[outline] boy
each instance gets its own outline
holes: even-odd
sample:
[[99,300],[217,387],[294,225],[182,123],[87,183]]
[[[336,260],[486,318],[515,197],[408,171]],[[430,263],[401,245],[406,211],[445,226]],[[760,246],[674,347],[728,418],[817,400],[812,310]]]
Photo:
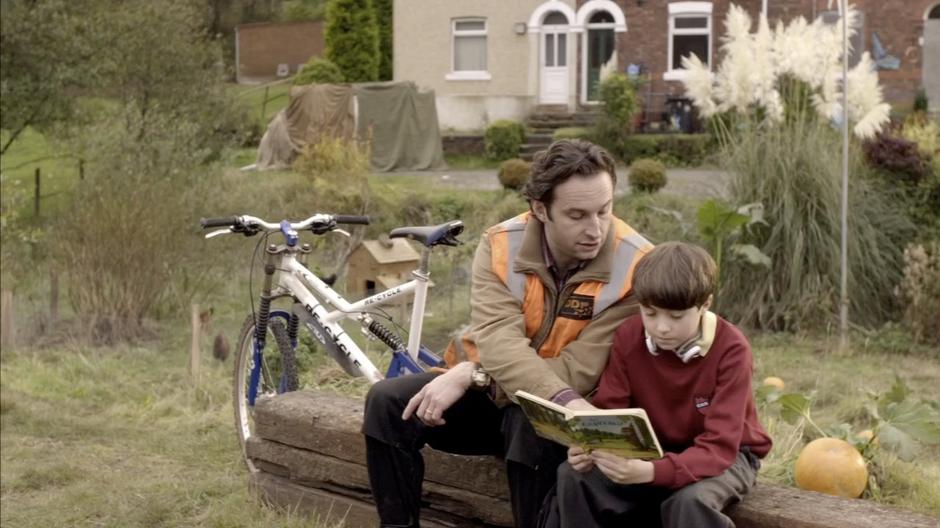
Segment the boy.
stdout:
[[639,261],[634,272],[635,293],[640,304],[640,315],[627,318],[615,332],[610,358],[592,402],[598,408],[644,407],[665,451],[664,458],[652,461],[628,459],[600,451],[587,452],[575,446],[568,450],[568,461],[558,468],[557,496],[544,507],[542,524],[548,527],[628,526],[640,526],[661,521],[664,527],[734,527],[733,522],[720,511],[743,497],[754,485],[761,458],[768,453],[773,443],[758,421],[751,391],[752,359],[749,343],[737,328],[709,311],[716,280],[716,265],[708,253],[696,246],[676,242],[659,245]]

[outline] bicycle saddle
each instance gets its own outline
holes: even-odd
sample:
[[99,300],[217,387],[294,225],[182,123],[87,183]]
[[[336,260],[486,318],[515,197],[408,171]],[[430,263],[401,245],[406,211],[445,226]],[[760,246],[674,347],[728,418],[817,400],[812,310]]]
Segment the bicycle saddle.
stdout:
[[433,226],[414,226],[395,228],[389,233],[389,238],[400,238],[405,237],[419,242],[427,247],[431,247],[437,245],[457,246],[461,242],[455,237],[463,231],[464,226],[461,220],[455,220],[446,223]]

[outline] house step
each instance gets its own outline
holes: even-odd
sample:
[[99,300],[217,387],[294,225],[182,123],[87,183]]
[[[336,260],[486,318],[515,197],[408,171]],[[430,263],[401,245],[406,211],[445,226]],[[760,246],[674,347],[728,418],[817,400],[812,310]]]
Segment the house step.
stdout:
[[525,140],[526,144],[535,145],[547,145],[553,142],[553,132],[545,132],[543,133],[533,133],[527,134]]
[[542,133],[553,132],[559,128],[576,127],[588,127],[593,126],[596,121],[599,114],[595,112],[578,112],[576,113],[537,113],[530,115],[527,121],[527,126],[534,131]]

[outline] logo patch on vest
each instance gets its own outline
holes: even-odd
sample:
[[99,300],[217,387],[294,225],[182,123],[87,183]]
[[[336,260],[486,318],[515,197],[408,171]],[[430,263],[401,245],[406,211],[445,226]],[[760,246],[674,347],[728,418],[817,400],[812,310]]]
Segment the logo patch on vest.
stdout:
[[589,320],[592,318],[594,309],[594,297],[588,295],[572,294],[565,302],[559,313],[561,317],[577,320]]
[[696,408],[699,412],[704,414],[708,407],[710,406],[710,402],[709,398],[704,397],[700,396],[694,396],[694,403]]

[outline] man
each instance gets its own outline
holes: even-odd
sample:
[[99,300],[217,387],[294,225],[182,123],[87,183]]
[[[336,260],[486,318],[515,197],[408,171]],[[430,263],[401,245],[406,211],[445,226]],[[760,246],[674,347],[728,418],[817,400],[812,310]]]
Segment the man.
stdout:
[[481,239],[473,262],[470,331],[453,342],[444,356],[449,368],[445,373],[428,373],[385,380],[374,385],[367,397],[364,422],[370,483],[383,527],[418,527],[424,463],[419,451],[425,444],[454,454],[494,454],[505,458],[515,525],[520,528],[535,527],[542,500],[554,482],[556,468],[565,458],[565,451],[551,442],[539,439],[519,408],[508,399],[519,388],[571,408],[592,408],[582,397],[593,390],[606,364],[614,330],[626,317],[638,312],[630,284],[634,264],[652,245],[611,213],[616,176],[612,157],[600,147],[582,140],[562,140],[537,155],[524,191],[531,211],[488,229]]

